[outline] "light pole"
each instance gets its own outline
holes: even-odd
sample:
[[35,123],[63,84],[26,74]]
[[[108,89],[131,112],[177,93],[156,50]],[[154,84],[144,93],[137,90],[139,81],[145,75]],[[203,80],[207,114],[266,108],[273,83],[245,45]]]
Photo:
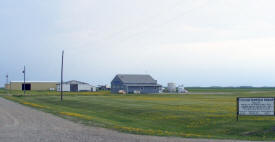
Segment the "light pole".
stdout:
[[8,73],[6,76],[6,84],[8,84]]
[[24,64],[24,69],[22,73],[24,74],[24,85],[23,83],[24,95],[25,95],[26,88],[24,87],[26,87],[25,82],[25,75],[26,73],[25,66]]
[[61,102],[63,99],[63,63],[64,53],[64,49],[62,52],[62,56],[61,69],[61,85],[60,83],[61,91]]
[[9,81],[8,77],[8,73],[7,72],[6,79],[6,83],[5,88],[7,89],[8,95],[9,93],[9,89],[10,89],[8,85],[9,85],[8,82]]

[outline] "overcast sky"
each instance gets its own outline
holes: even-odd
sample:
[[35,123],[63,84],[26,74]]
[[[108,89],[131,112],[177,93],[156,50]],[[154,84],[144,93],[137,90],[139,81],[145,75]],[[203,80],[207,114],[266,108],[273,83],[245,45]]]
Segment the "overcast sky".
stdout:
[[0,5],[0,47],[1,51],[0,62],[0,86],[4,85],[7,72],[10,80],[23,80],[22,68],[26,64],[27,80],[38,81],[59,81],[60,73],[61,51],[65,49],[64,80],[70,80],[74,79],[87,82],[94,85],[101,84],[109,84],[115,75],[119,73],[132,74],[151,74],[160,84],[165,85],[169,82],[173,82],[187,86],[238,86],[242,85],[265,86],[275,86],[275,0],[269,0],[136,0],[5,0],[1,0]]

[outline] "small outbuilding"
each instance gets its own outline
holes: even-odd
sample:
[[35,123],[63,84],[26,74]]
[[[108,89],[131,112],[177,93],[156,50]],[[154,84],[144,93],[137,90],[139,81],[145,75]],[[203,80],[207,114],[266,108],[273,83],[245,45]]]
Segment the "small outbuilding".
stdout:
[[99,85],[97,88],[98,91],[107,91],[111,90],[111,87],[108,85]]
[[[70,81],[64,82],[62,86],[63,90],[63,91],[68,92],[85,92],[83,91],[88,92],[95,91],[95,87],[94,87],[91,85],[87,83],[74,80],[72,80]],[[60,82],[57,86],[57,91],[61,91],[61,87]]]
[[111,83],[111,92],[114,93],[118,93],[122,91],[123,91],[126,93],[134,93],[147,94],[160,93],[161,87],[161,85],[157,84],[157,80],[154,80],[150,75],[134,74],[119,74],[115,76]]

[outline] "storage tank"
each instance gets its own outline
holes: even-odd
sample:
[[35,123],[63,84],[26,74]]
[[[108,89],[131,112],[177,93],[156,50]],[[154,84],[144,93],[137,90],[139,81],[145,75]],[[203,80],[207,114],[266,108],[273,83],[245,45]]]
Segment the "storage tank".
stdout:
[[176,92],[176,84],[174,83],[168,83],[168,92]]

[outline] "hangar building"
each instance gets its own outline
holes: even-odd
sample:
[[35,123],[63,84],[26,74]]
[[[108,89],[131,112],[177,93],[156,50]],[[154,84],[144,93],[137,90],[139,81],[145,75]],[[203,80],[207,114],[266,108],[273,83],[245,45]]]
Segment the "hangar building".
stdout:
[[[69,81],[65,82],[64,82],[62,86],[63,90],[63,91],[70,92],[79,92],[84,91],[91,92],[96,91],[96,88],[91,85],[87,83],[74,80]],[[57,86],[57,91],[61,91],[61,86],[59,82]]]
[[[56,85],[59,83],[56,81],[25,81],[25,90],[37,90],[35,91],[40,90],[56,90]],[[10,84],[6,84],[5,87],[6,89],[15,90],[24,90],[24,82],[22,81],[11,81]]]

